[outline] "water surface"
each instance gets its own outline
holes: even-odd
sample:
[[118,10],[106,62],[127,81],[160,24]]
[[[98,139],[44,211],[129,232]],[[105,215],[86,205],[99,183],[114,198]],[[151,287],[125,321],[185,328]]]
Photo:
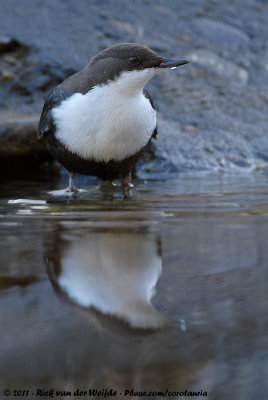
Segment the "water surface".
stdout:
[[[208,175],[201,177],[183,177],[161,181],[136,181],[129,200],[122,200],[120,188],[108,184],[100,187],[100,181],[79,180],[78,185],[85,190],[74,196],[50,194],[65,186],[63,181],[11,181],[3,184],[0,201],[0,233],[1,389],[30,389],[30,398],[35,398],[37,388],[71,391],[111,388],[117,392],[117,398],[134,398],[123,394],[129,389],[140,391],[206,391],[209,399],[265,399],[268,394],[268,341],[267,337],[268,277],[268,187],[266,174],[256,173],[245,175]],[[68,395],[53,398],[73,398]]]

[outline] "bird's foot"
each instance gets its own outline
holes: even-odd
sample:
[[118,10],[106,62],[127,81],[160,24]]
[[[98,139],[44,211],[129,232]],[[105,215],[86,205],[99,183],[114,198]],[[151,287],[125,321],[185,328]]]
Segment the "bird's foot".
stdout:
[[74,192],[78,191],[74,186],[72,187],[67,187],[66,192],[69,193],[76,193]]
[[123,195],[124,199],[126,199],[130,197],[130,192],[129,194],[130,189],[134,187],[134,186],[130,181],[130,175],[127,176],[122,178]]
[[76,190],[75,185],[74,187],[74,182],[75,176],[76,174],[72,172],[69,172],[69,185],[66,191],[66,192],[70,193],[74,193]]

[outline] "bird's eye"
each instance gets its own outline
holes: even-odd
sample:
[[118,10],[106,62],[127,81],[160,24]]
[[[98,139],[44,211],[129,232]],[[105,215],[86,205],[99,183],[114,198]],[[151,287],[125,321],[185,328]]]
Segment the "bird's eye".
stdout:
[[140,57],[134,56],[129,58],[129,62],[133,64],[137,64],[139,62],[139,58]]

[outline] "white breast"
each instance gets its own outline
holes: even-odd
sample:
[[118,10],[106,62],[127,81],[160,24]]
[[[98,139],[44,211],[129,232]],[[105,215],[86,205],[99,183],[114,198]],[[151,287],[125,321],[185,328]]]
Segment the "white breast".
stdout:
[[147,144],[156,126],[156,112],[151,106],[150,102],[144,95],[142,91],[144,84],[157,72],[151,69],[140,71],[123,72],[117,80],[104,85],[97,86],[84,95],[77,93],[64,101],[57,107],[53,111],[53,115],[56,125],[56,137],[71,151],[78,154],[85,159],[94,159],[98,161],[121,160],[137,152]]

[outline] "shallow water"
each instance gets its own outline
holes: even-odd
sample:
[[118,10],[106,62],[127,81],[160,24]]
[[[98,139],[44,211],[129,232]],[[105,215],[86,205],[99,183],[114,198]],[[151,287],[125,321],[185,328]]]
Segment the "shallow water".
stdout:
[[[120,188],[108,184],[100,187],[98,181],[87,182],[81,178],[77,185],[85,190],[74,196],[50,194],[64,187],[64,180],[50,182],[22,181],[3,184],[0,201],[0,216],[1,376],[1,391],[10,388],[12,399],[17,389],[30,391],[23,398],[50,398],[48,393],[36,391],[53,389],[54,398],[90,398],[89,389],[112,389],[117,392],[117,398],[134,398],[124,390],[173,392],[198,391],[208,394],[208,399],[263,399],[268,397],[268,341],[267,337],[268,277],[268,183],[266,174],[256,173],[245,175],[208,175],[201,177],[183,177],[162,181],[136,181],[130,199],[122,200]],[[70,391],[71,395],[57,395],[55,390]],[[77,387],[85,393],[74,397]],[[163,398],[154,392],[151,398]],[[176,398],[170,394],[166,392],[166,398]]]

